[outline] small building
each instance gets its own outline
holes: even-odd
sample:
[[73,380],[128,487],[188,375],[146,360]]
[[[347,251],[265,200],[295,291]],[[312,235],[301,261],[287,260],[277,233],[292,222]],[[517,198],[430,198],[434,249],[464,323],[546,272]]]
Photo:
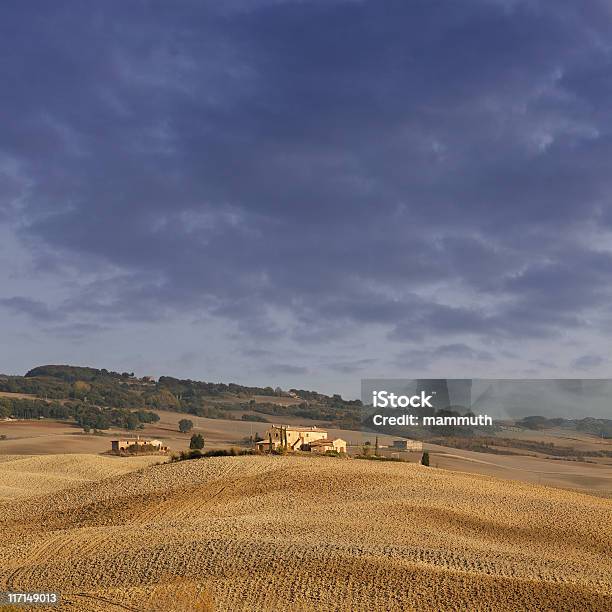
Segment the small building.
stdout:
[[111,450],[116,453],[127,452],[136,452],[140,449],[145,450],[153,450],[161,452],[168,452],[168,447],[164,445],[162,441],[157,439],[143,439],[138,437],[136,438],[127,438],[112,440],[111,443]]
[[419,451],[419,452],[423,450],[423,443],[417,440],[403,439],[398,440],[393,440],[393,448],[397,450],[415,451]]
[[339,438],[333,439],[328,439],[328,432],[315,426],[311,427],[295,427],[279,425],[273,425],[264,433],[264,439],[256,443],[257,448],[262,451],[268,451],[280,448],[285,448],[289,451],[296,451],[300,450],[320,453],[324,453],[328,451],[333,451],[346,454],[347,442]]
[[272,425],[265,433],[262,440],[255,444],[259,450],[270,451],[270,441],[272,445],[272,450],[286,445],[287,450],[299,450],[316,440],[327,439],[327,431],[320,429],[315,426],[311,427],[295,427],[279,425]]
[[341,453],[346,453],[347,445],[346,441],[340,438],[334,439],[322,439],[313,441],[309,444],[309,448],[311,452],[320,453],[324,453],[330,451]]

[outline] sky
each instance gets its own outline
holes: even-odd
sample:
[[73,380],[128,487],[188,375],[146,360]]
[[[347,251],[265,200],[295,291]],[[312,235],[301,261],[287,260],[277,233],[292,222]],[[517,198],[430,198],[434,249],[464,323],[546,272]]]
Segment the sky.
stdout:
[[0,373],[19,374],[44,363],[70,363],[150,375],[310,389],[358,397],[361,378],[564,378],[609,377],[612,315],[612,7],[608,1],[432,0],[284,0],[48,2],[4,2],[0,32]]

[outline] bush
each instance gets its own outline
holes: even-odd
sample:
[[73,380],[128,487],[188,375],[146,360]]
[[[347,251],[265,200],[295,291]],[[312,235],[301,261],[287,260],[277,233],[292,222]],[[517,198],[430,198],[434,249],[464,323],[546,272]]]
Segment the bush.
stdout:
[[150,444],[136,445],[138,444],[133,444],[122,450],[120,454],[134,455],[151,453],[155,453],[159,450],[157,446],[154,446]]
[[203,457],[216,457],[235,456],[239,456],[252,455],[256,454],[254,451],[249,449],[237,451],[233,446],[230,450],[222,449],[212,450],[202,454]]
[[385,462],[407,462],[406,460],[396,457],[390,457],[371,455],[357,455],[353,458],[357,459],[374,461]]
[[241,418],[241,420],[245,421],[256,422],[268,423],[270,421],[264,417],[258,415],[244,414],[243,414]]
[[178,424],[179,430],[182,433],[187,433],[192,430],[193,426],[193,422],[191,420],[187,419],[181,419]]
[[217,449],[219,450],[214,450],[208,451],[202,455],[205,457],[214,457],[229,456],[230,454],[228,450],[222,449]]
[[425,466],[429,466],[430,464],[429,454],[426,450],[422,455],[421,464]]
[[157,422],[161,419],[158,414],[151,411],[139,410],[135,413],[138,419],[141,423],[153,423]]
[[170,461],[175,462],[203,458],[237,456],[255,455],[260,453],[249,449],[237,451],[234,447],[230,449],[221,449],[211,450],[203,453],[199,450],[195,449],[188,451],[182,451],[177,455],[172,455]]
[[170,461],[172,462],[176,462],[195,459],[201,458],[202,454],[198,449],[193,449],[189,451],[182,451],[177,455],[172,455]]
[[195,449],[200,450],[204,448],[205,442],[203,436],[200,434],[194,434],[191,436],[190,445],[190,449]]

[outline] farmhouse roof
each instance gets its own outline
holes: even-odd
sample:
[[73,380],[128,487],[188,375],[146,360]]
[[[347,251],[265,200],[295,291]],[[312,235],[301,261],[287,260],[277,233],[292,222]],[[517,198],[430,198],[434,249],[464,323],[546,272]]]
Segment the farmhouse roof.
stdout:
[[312,446],[318,446],[333,445],[333,443],[340,441],[340,442],[344,442],[345,441],[340,438],[337,438],[333,439],[318,439],[313,441],[309,443],[311,447]]
[[276,428],[280,429],[281,428],[293,431],[302,431],[327,433],[326,429],[321,429],[316,426],[301,426],[281,425],[273,424],[270,428]]

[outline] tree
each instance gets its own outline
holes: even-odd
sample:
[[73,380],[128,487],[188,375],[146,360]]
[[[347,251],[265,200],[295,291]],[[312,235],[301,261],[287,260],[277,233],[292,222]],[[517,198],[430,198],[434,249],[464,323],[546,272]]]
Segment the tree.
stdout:
[[94,425],[93,425],[95,429],[109,429],[110,425],[109,421],[106,415],[102,414],[98,414],[97,416],[96,414]]
[[180,401],[174,394],[167,389],[163,388],[160,388],[153,392],[145,394],[145,403],[149,406],[160,409],[173,410],[180,408]]
[[86,398],[87,394],[91,389],[91,385],[84,381],[76,381],[73,385],[73,390],[72,395],[77,399],[82,399]]
[[203,449],[205,444],[203,436],[200,434],[194,434],[191,436],[190,445],[190,449],[195,450],[199,450]]
[[187,433],[192,430],[193,426],[193,422],[191,420],[187,419],[181,419],[178,424],[179,430],[182,433]]
[[12,413],[12,404],[10,400],[6,399],[0,398],[0,418],[9,418]]
[[133,430],[137,428],[139,424],[139,420],[137,415],[131,412],[127,415],[126,419],[126,423],[125,427],[129,430]]
[[426,450],[422,455],[421,464],[425,466],[429,466],[430,465],[429,454]]
[[153,412],[144,410],[137,410],[136,414],[138,418],[141,423],[151,423],[158,422],[160,419],[159,415]]

